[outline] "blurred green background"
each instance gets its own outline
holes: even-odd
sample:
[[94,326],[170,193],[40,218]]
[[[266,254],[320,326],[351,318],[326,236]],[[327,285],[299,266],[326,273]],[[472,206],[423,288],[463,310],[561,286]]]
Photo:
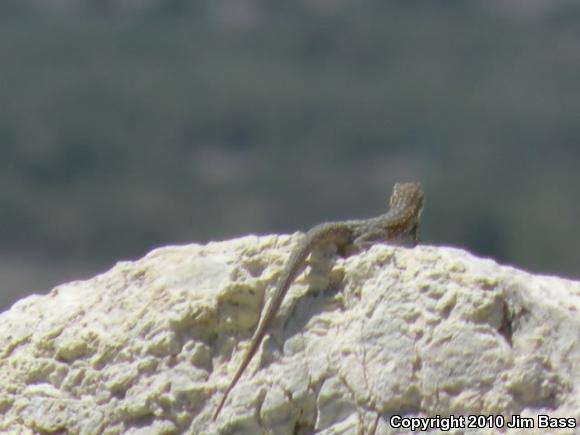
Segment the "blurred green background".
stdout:
[[232,238],[243,234],[302,231],[321,221],[372,216],[383,212],[394,181],[421,180],[428,196],[421,229],[424,244],[457,246],[527,270],[579,278],[580,156],[580,4],[569,1],[454,1],[254,0],[5,0],[0,5],[0,305],[5,308],[23,294],[48,291],[56,283],[92,276],[123,259],[136,259],[155,246]]

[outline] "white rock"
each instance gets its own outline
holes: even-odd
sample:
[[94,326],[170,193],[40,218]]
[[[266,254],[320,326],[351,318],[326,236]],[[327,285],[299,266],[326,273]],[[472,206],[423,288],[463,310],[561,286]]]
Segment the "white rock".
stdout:
[[[513,415],[532,418],[535,430],[506,429],[505,433],[553,433],[557,430],[538,428],[539,417],[580,419],[580,282],[534,275],[478,258],[458,249],[423,246],[409,249],[378,245],[359,255],[330,262],[331,274],[316,262],[294,282],[259,353],[231,394],[216,423],[210,418],[245,351],[258,320],[265,295],[271,290],[298,235],[260,237],[250,236],[224,242],[157,249],[139,261],[120,263],[109,271],[90,280],[65,284],[52,290],[47,296],[28,296],[0,315],[0,432],[9,433],[67,432],[71,433],[196,434],[308,434],[400,433],[390,425],[391,417],[484,416],[503,415],[505,425]],[[469,433],[497,433],[488,426]],[[565,428],[558,433],[575,433],[575,429]]]

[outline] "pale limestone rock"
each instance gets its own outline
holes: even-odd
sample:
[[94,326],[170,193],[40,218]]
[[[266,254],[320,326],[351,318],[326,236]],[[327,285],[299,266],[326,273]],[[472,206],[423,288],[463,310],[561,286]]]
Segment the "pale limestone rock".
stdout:
[[[67,283],[52,290],[48,295],[27,297],[0,316],[0,433],[66,432],[85,434],[218,434],[319,434],[399,433],[388,424],[393,414],[409,417],[470,414],[533,417],[536,430],[509,430],[505,433],[553,433],[557,431],[537,428],[537,414],[580,419],[580,283],[552,277],[536,276],[472,256],[462,250],[425,246],[409,249],[378,245],[361,254],[344,259],[317,258],[291,288],[261,350],[231,394],[216,424],[210,418],[240,361],[260,314],[265,294],[272,289],[297,236],[244,237],[226,242],[157,249],[139,261],[120,263],[111,270],[88,281]],[[497,433],[490,428],[470,433]],[[575,433],[572,428],[559,433]]]

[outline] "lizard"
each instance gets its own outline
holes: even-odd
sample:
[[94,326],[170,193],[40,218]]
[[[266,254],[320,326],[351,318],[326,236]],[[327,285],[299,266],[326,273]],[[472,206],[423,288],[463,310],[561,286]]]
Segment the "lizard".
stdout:
[[419,242],[419,223],[424,203],[424,195],[420,182],[395,183],[389,203],[390,208],[386,213],[373,218],[321,223],[311,228],[297,243],[286,262],[276,287],[252,337],[248,348],[242,360],[228,386],[213,416],[213,420],[216,420],[227,399],[230,392],[235,386],[252,360],[276,315],[289,288],[294,280],[301,271],[309,255],[316,249],[329,243],[335,244],[339,253],[350,254],[361,250],[379,242],[388,242],[399,244],[402,237],[412,237],[413,247]]

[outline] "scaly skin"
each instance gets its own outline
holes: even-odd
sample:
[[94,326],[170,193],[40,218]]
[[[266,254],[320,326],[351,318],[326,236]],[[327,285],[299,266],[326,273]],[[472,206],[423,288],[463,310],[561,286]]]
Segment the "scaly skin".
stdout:
[[424,195],[420,183],[414,183],[399,183],[395,184],[390,200],[390,208],[388,212],[375,218],[323,223],[315,226],[306,233],[293,250],[284,268],[276,288],[252,338],[244,357],[222,398],[213,416],[216,420],[227,399],[229,394],[241,377],[254,356],[275,317],[290,286],[303,267],[309,254],[314,250],[329,243],[335,244],[340,252],[355,252],[379,242],[394,243],[399,244],[404,236],[411,236],[414,246],[418,241],[419,237],[418,230],[420,218],[424,202]]

